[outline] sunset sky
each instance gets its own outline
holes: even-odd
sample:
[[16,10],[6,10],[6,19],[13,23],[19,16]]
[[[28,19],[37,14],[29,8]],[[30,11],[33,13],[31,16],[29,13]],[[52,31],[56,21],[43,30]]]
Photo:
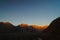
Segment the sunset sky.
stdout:
[[50,24],[51,21],[60,16],[60,0],[0,0],[0,22],[3,22],[1,21],[6,22],[10,22],[15,25],[22,24],[20,23],[33,24],[42,25],[46,25]]

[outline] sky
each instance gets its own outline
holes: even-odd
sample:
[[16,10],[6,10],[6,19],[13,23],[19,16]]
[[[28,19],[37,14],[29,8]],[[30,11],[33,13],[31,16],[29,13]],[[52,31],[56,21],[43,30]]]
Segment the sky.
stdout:
[[15,25],[21,24],[22,23],[31,24],[44,25],[48,25],[52,22],[51,21],[58,17],[60,17],[60,1],[58,0],[0,0],[0,22],[9,22]]

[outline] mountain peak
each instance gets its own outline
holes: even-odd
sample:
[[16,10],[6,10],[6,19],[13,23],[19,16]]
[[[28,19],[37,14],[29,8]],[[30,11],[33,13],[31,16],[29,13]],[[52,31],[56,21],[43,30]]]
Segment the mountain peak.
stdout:
[[17,25],[24,28],[30,26],[27,24],[19,24],[21,25]]
[[13,25],[9,22],[0,22],[0,26],[4,26],[9,27],[15,26]]

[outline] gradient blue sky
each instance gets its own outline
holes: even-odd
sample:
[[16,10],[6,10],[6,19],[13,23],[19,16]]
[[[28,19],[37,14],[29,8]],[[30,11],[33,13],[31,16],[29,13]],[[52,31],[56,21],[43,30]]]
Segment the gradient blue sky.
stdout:
[[0,22],[3,22],[1,21],[6,22],[10,22],[15,25],[22,24],[20,23],[32,24],[45,25],[50,24],[51,21],[60,16],[60,1],[58,0],[0,0]]

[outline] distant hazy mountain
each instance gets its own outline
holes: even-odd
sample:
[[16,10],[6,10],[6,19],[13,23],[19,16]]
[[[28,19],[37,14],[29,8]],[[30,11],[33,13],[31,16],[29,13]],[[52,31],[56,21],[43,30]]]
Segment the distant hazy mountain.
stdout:
[[21,24],[17,26],[15,26],[8,22],[0,22],[0,32],[39,32],[47,27],[47,26],[42,27],[37,25],[31,25],[25,24]]
[[35,32],[36,29],[34,28],[30,25],[30,26],[27,24],[21,24],[17,26],[18,30],[20,30],[22,32]]

